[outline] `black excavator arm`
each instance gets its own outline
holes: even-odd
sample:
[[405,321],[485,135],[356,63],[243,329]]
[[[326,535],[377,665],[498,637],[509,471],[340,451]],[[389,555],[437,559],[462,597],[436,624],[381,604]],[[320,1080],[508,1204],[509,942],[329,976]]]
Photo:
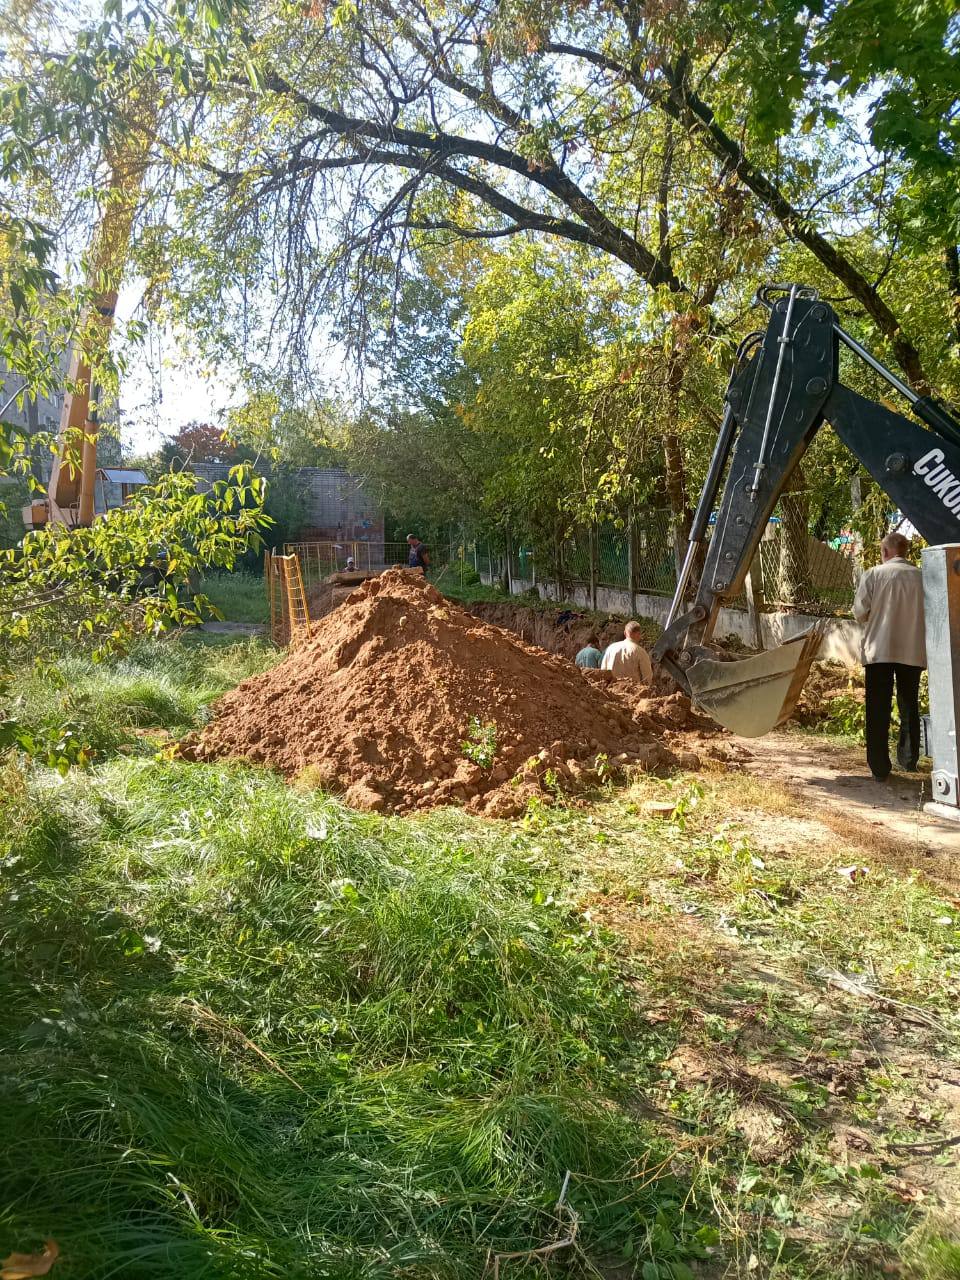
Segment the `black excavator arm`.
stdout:
[[[767,523],[796,466],[825,421],[930,544],[960,541],[960,425],[937,401],[916,395],[839,326],[835,312],[809,288],[770,285],[757,296],[771,311],[766,330],[743,343],[726,394],[725,410],[712,460],[693,520],[685,561],[666,627],[652,653],[701,707],[734,731],[756,736],[774,727],[791,712],[820,642],[816,632],[745,662],[718,662],[706,646],[721,608],[739,595]],[[924,426],[858,394],[838,381],[839,348],[842,342],[907,399]],[[726,479],[699,580],[686,611],[681,610],[726,470]]]

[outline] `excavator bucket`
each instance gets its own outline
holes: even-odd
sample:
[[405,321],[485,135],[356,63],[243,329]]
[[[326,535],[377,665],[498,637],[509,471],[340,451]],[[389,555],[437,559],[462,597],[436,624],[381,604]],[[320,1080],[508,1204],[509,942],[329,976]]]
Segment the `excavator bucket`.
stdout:
[[769,732],[789,717],[795,706],[812,663],[821,647],[822,633],[815,628],[775,648],[746,659],[731,661],[702,659],[694,663],[686,672],[694,704],[724,727],[740,736],[757,737]]

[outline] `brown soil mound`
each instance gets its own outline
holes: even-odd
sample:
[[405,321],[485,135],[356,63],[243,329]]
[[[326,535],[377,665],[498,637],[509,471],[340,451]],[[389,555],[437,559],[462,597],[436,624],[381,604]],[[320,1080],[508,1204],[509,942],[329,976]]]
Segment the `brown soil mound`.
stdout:
[[848,718],[853,718],[853,708],[857,703],[862,707],[865,701],[865,694],[862,671],[853,671],[837,663],[818,662],[812,666],[791,721],[805,727],[816,728],[836,720],[838,712],[838,699],[842,699],[845,704],[844,710]]
[[[481,622],[446,600],[420,577],[395,569],[365,583],[317,625],[314,637],[265,674],[246,680],[216,703],[213,721],[185,749],[195,759],[238,757],[273,766],[290,778],[306,772],[306,779],[344,791],[348,802],[365,809],[403,812],[442,803],[466,803],[470,810],[501,817],[522,810],[530,796],[546,783],[568,787],[591,775],[599,752],[618,764],[658,770],[681,762],[665,744],[657,719],[631,707],[615,686],[585,676],[563,659],[532,648],[508,632]],[[473,720],[497,726],[493,764],[466,759],[463,747]]]

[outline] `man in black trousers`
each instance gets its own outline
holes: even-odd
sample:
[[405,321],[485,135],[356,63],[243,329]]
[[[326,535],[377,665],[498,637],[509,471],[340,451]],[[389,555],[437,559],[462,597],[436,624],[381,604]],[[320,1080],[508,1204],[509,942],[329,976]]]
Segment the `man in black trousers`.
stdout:
[[888,534],[881,543],[882,563],[862,574],[855,597],[854,615],[863,625],[863,660],[865,672],[867,761],[876,781],[885,781],[890,773],[889,734],[894,683],[896,690],[900,727],[897,755],[899,766],[906,771],[916,770],[920,749],[919,682],[926,664],[922,582],[921,571],[906,559],[911,545],[901,533]]

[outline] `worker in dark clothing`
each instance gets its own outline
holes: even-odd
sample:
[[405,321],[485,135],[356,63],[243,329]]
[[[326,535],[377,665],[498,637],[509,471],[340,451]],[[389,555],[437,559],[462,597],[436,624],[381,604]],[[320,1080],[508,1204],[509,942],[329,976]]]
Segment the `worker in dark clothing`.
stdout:
[[854,603],[854,616],[863,626],[863,659],[865,675],[866,747],[868,765],[876,781],[885,781],[891,770],[889,743],[892,700],[895,682],[900,725],[897,755],[899,766],[908,772],[916,769],[920,751],[919,683],[926,664],[922,572],[906,559],[910,542],[900,533],[887,534],[881,544],[882,563],[866,571],[861,577]]
[[409,534],[406,540],[409,548],[408,559],[408,567],[413,568],[421,568],[425,574],[430,566],[430,553],[426,545],[415,534]]

